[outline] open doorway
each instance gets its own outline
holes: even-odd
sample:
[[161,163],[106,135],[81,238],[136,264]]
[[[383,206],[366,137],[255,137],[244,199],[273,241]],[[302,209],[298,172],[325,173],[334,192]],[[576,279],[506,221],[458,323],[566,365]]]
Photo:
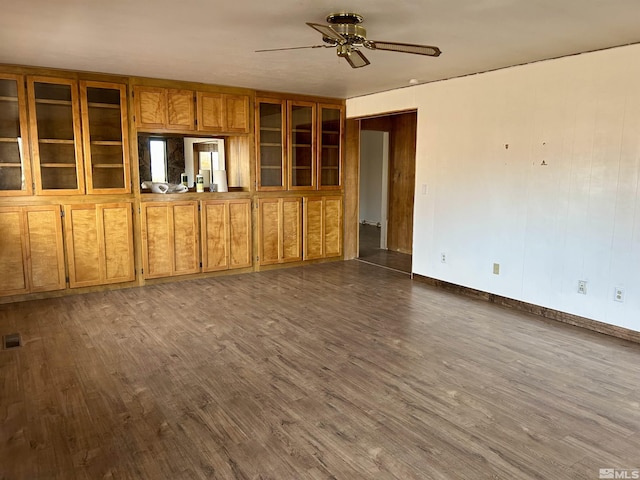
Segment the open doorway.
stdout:
[[415,165],[417,112],[408,112],[367,119],[361,119],[360,124],[359,233],[358,258],[363,261],[411,274],[413,227],[413,210],[415,183]]

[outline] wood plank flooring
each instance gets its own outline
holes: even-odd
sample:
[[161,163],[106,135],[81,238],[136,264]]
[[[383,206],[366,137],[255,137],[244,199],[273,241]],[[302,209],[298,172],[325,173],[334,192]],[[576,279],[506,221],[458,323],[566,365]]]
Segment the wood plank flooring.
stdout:
[[359,224],[359,250],[358,259],[365,262],[384,267],[396,270],[410,274],[412,270],[412,255],[393,251],[380,249],[380,241],[381,229],[375,225]]
[[640,346],[439,290],[394,272],[355,261],[349,261],[175,283],[0,306],[0,334],[20,332],[25,346],[0,352],[0,479],[597,479],[600,468],[640,468]]

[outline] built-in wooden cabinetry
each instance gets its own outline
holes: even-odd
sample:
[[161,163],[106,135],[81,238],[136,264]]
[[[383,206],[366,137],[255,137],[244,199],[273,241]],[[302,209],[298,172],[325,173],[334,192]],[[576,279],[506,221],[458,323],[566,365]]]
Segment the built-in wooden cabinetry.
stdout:
[[304,235],[303,237],[304,259],[307,260],[323,258],[338,257],[342,255],[342,217],[343,205],[342,196],[323,196],[321,197],[304,197],[303,202],[304,209],[303,214]]
[[0,206],[0,296],[59,290],[65,288],[65,271],[60,205],[47,205],[45,206]]
[[[253,91],[242,88],[17,66],[0,66],[0,296],[3,302],[98,289],[106,285],[142,285],[154,279],[214,272],[258,270],[262,267],[340,257],[342,253],[342,163],[344,104],[343,100]],[[141,181],[152,161],[139,138],[164,136],[171,181],[197,164],[186,158],[199,151],[182,150],[182,137],[202,137],[223,144],[229,191],[162,195],[143,192],[132,184]]]
[[256,103],[257,189],[262,191],[277,190],[313,190],[340,189],[342,185],[342,155],[344,106],[303,100],[290,100],[266,97],[258,97]]
[[28,140],[27,101],[23,75],[0,74],[0,196],[30,195],[32,191],[31,165]]
[[298,261],[302,260],[302,197],[268,198],[261,198],[258,203],[259,261],[260,265],[268,265]]
[[69,275],[69,284],[71,288],[127,282],[135,280],[133,238],[132,205],[129,201],[120,203],[64,205],[65,221],[66,251]]
[[155,278],[175,276],[200,272],[199,251],[198,201],[174,201],[172,202],[146,202],[141,204],[141,212],[144,274],[144,278]]

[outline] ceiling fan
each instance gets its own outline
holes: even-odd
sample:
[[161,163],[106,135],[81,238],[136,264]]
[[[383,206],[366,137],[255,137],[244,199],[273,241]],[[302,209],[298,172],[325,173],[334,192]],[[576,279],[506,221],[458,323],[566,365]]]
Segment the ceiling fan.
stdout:
[[336,47],[337,55],[343,58],[354,68],[361,68],[371,63],[358,48],[362,47],[372,50],[382,50],[415,54],[436,57],[440,55],[441,51],[438,47],[414,44],[368,40],[366,36],[366,29],[360,25],[363,21],[363,17],[356,13],[334,13],[327,16],[327,25],[306,22],[306,24],[322,34],[322,38],[325,43],[320,45],[256,50],[256,52],[261,52],[315,48],[329,48]]

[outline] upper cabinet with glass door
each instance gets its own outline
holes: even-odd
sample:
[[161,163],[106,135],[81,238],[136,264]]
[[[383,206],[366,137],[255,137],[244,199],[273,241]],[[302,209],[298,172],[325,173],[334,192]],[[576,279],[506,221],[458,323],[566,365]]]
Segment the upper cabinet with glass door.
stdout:
[[131,189],[130,184],[130,170],[129,166],[126,97],[126,86],[121,84],[81,81],[80,88],[84,153],[86,174],[87,194],[129,193]]
[[342,140],[344,109],[342,106],[330,105],[324,105],[320,104],[318,108],[318,160],[317,183],[318,189],[339,189],[341,186],[342,160]]
[[303,190],[316,189],[315,171],[316,164],[315,160],[316,124],[316,104],[311,102],[288,101],[289,123],[289,190]]
[[281,190],[286,189],[286,181],[285,158],[286,121],[285,102],[277,99],[258,99],[256,101],[256,133],[257,155],[258,160],[257,185],[258,190]]
[[18,75],[0,74],[0,196],[28,195],[32,193],[32,183],[28,143],[26,142],[28,129],[26,99],[23,77]]
[[29,77],[27,84],[28,90],[32,151],[34,159],[36,193],[48,195],[80,194],[84,192],[84,181],[82,155],[82,144],[80,130],[80,113],[76,80],[42,77]]

